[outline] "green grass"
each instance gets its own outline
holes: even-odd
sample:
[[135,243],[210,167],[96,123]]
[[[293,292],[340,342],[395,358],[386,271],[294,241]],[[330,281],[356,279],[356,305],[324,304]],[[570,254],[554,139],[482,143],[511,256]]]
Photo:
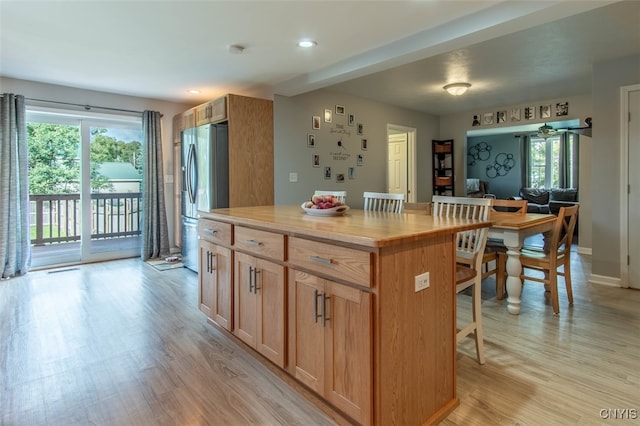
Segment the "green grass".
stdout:
[[[45,238],[54,237],[63,237],[67,236],[65,229],[60,230],[57,226],[44,225],[43,228],[43,233],[42,237]],[[36,227],[31,225],[30,230],[30,239],[32,240],[36,239]]]

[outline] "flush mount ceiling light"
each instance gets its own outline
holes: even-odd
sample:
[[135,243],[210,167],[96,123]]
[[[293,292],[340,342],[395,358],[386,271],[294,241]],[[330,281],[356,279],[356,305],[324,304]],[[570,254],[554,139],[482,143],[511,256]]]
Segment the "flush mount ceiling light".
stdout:
[[460,82],[462,83],[454,83],[448,84],[443,87],[448,93],[454,96],[459,96],[465,93],[471,85],[472,84]]
[[188,93],[193,94],[198,94],[202,93],[200,91],[195,89],[190,89],[192,90],[188,90]]
[[303,40],[298,41],[297,45],[300,47],[305,48],[309,48],[317,46],[317,42],[316,42],[312,40],[305,39]]

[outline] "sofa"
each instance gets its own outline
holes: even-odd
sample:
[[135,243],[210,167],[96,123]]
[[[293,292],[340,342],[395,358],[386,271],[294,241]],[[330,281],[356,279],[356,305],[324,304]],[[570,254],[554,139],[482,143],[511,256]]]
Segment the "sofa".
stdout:
[[527,210],[528,213],[532,213],[557,214],[562,206],[578,204],[578,190],[574,188],[553,188],[549,189],[529,188],[521,188],[517,197],[510,197],[513,199],[524,199],[528,201]]

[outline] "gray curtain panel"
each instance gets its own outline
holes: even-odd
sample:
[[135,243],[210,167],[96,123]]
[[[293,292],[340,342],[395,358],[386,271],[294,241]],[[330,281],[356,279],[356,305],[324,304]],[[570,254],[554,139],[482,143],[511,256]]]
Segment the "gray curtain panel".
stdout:
[[143,111],[143,151],[144,165],[143,188],[143,199],[144,211],[142,233],[142,255],[143,260],[169,255],[170,250],[164,193],[161,124],[161,113],[154,111]]
[[569,150],[569,143],[568,132],[566,132],[561,135],[559,150],[559,183],[558,188],[565,188],[569,187],[570,182],[571,178],[570,173],[571,152]]
[[27,141],[25,116],[26,112],[24,99],[23,95],[3,94],[0,106],[0,217],[0,277],[4,279],[27,273],[31,258],[29,224],[29,211]]
[[521,172],[521,186],[526,187],[531,187],[530,172],[530,161],[529,163],[530,155],[530,138],[524,134],[520,139],[521,141],[521,165],[522,163]]

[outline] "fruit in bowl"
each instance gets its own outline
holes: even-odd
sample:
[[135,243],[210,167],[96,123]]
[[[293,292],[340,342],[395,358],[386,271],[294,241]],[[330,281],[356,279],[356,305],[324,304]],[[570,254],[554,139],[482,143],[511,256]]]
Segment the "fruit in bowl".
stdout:
[[330,209],[336,207],[342,206],[345,204],[334,196],[330,195],[313,195],[310,200],[309,200],[304,203],[304,207],[310,209]]

